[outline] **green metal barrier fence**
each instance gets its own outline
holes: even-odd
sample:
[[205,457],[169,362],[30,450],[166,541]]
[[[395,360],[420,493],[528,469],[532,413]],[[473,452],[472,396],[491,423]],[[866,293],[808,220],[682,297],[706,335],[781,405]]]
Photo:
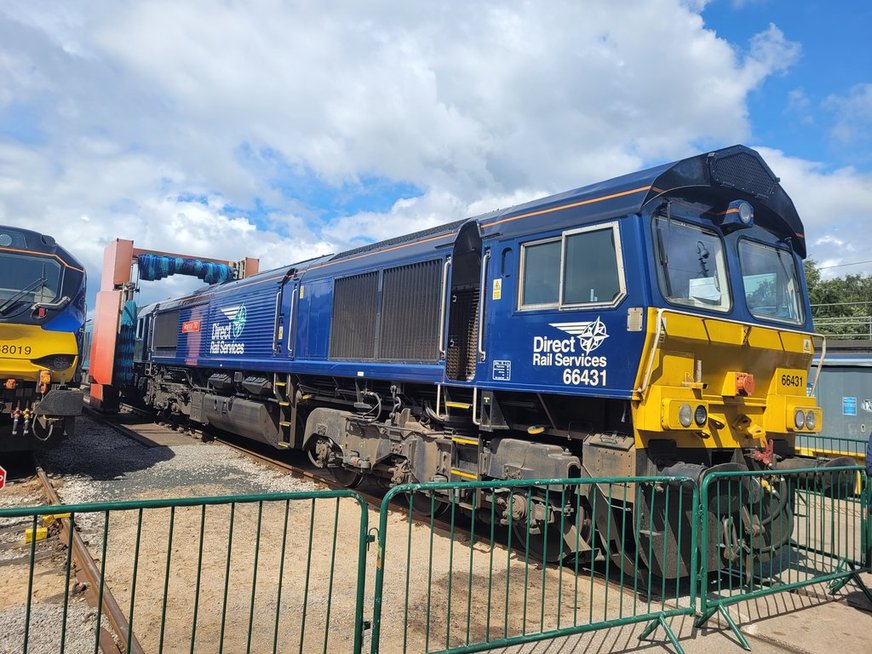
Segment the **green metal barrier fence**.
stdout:
[[70,522],[83,536],[99,570],[96,607],[88,607],[82,598],[82,584],[75,581],[72,528],[63,537],[30,542],[27,555],[4,565],[3,576],[13,597],[4,597],[0,609],[17,611],[15,628],[3,636],[4,651],[98,651],[109,627],[101,605],[105,589],[110,589],[130,627],[126,633],[114,635],[122,651],[299,652],[361,652],[369,509],[355,492],[340,490],[240,496],[113,502],[75,505],[0,509],[0,526],[40,528],[40,517],[68,513]]
[[[684,477],[621,478],[467,482],[403,485],[391,489],[384,498],[380,515],[371,652],[376,654],[380,647],[403,652],[473,652],[634,623],[649,623],[640,638],[646,638],[660,625],[677,651],[683,651],[665,619],[696,613],[696,511],[699,493],[695,483]],[[392,502],[402,510],[400,515],[388,511]]]
[[870,495],[869,483],[861,466],[846,466],[766,471],[715,471],[703,478],[700,497],[701,528],[699,533],[701,570],[700,615],[696,623],[699,628],[718,612],[746,650],[751,648],[727,609],[733,604],[813,584],[826,583],[833,594],[853,580],[872,602],[872,595],[859,577],[860,572],[869,571],[869,532],[867,511]]
[[[631,624],[645,624],[644,639],[660,625],[676,651],[683,651],[667,619],[693,614],[699,627],[719,612],[746,648],[748,644],[728,611],[736,603],[823,582],[834,593],[852,580],[872,599],[857,574],[870,570],[870,522],[866,511],[872,492],[861,466],[754,472],[710,472],[700,486],[684,476],[419,484],[394,487],[384,498],[380,509],[375,568],[367,565],[369,511],[360,495],[348,490],[0,509],[0,536],[40,527],[40,517],[64,513],[88,544],[99,572],[95,588],[84,591],[76,581],[72,529],[29,544],[17,559],[0,552],[5,592],[0,595],[0,616],[15,627],[0,637],[4,651],[97,651],[110,628],[99,599],[111,589],[128,626],[114,634],[123,651],[331,652],[474,652]],[[372,608],[372,642],[365,644],[365,612]],[[92,609],[81,597],[90,592],[99,600]]]

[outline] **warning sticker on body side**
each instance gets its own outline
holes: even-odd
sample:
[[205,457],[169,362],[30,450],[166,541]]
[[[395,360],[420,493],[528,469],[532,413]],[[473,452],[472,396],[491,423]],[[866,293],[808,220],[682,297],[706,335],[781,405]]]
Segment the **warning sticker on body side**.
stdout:
[[492,379],[495,381],[511,381],[511,360],[494,360],[492,367]]

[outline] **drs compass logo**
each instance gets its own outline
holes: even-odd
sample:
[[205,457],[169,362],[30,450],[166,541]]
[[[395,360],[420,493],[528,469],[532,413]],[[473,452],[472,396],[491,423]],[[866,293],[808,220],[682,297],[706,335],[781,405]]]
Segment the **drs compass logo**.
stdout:
[[224,312],[230,321],[231,325],[231,330],[233,338],[239,338],[241,335],[246,323],[247,317],[247,311],[245,305],[243,305],[237,308],[232,309],[236,313],[232,315],[228,312],[232,310],[225,310]]
[[534,366],[562,368],[562,380],[565,385],[582,386],[605,386],[607,382],[607,359],[605,355],[591,356],[593,352],[600,348],[608,337],[606,326],[598,316],[594,321],[552,323],[548,325],[570,336],[566,338],[557,338],[549,336],[534,336],[533,345],[532,362]]
[[244,304],[220,309],[220,313],[227,319],[227,323],[223,324],[218,320],[212,324],[211,338],[209,352],[214,355],[245,354],[245,343],[235,342],[243,333],[247,319],[247,310]]

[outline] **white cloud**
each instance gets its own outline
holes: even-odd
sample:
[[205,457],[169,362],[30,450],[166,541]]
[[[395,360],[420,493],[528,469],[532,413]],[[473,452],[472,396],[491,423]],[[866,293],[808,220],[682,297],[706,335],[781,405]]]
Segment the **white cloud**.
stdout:
[[[867,233],[872,226],[872,174],[860,172],[849,166],[831,170],[821,163],[789,157],[779,150],[757,148],[781,180],[782,185],[791,197],[804,223],[809,257],[816,260],[819,265],[828,266],[870,259]],[[872,264],[823,272],[828,276],[840,275],[846,272],[872,274]]]
[[[143,246],[215,256],[263,256],[267,266],[444,222],[637,169],[650,163],[749,138],[747,94],[795,62],[800,49],[772,24],[746,44],[729,43],[706,26],[700,14],[704,1],[552,2],[546,12],[538,4],[520,1],[413,3],[391,1],[318,3],[254,0],[244,5],[203,0],[150,2],[36,3],[22,1],[0,7],[0,128],[3,108],[13,102],[29,108],[36,136],[24,143],[0,136],[0,220],[53,232],[97,271],[103,245],[113,237],[131,238]],[[395,201],[388,211],[324,217],[319,201],[334,188],[366,184],[369,178],[413,185],[421,194]]]
[[831,131],[832,136],[839,142],[853,146],[868,146],[872,140],[872,83],[856,84],[844,95],[831,95],[824,102],[824,107],[832,111],[835,117],[835,123]]

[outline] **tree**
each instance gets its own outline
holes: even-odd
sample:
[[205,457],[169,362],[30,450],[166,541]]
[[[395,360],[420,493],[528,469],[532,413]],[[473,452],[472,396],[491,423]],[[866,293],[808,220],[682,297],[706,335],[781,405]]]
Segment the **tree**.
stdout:
[[803,263],[815,327],[820,331],[828,335],[845,338],[868,338],[872,333],[870,311],[872,307],[872,277],[856,274],[824,279],[814,260],[808,259]]

